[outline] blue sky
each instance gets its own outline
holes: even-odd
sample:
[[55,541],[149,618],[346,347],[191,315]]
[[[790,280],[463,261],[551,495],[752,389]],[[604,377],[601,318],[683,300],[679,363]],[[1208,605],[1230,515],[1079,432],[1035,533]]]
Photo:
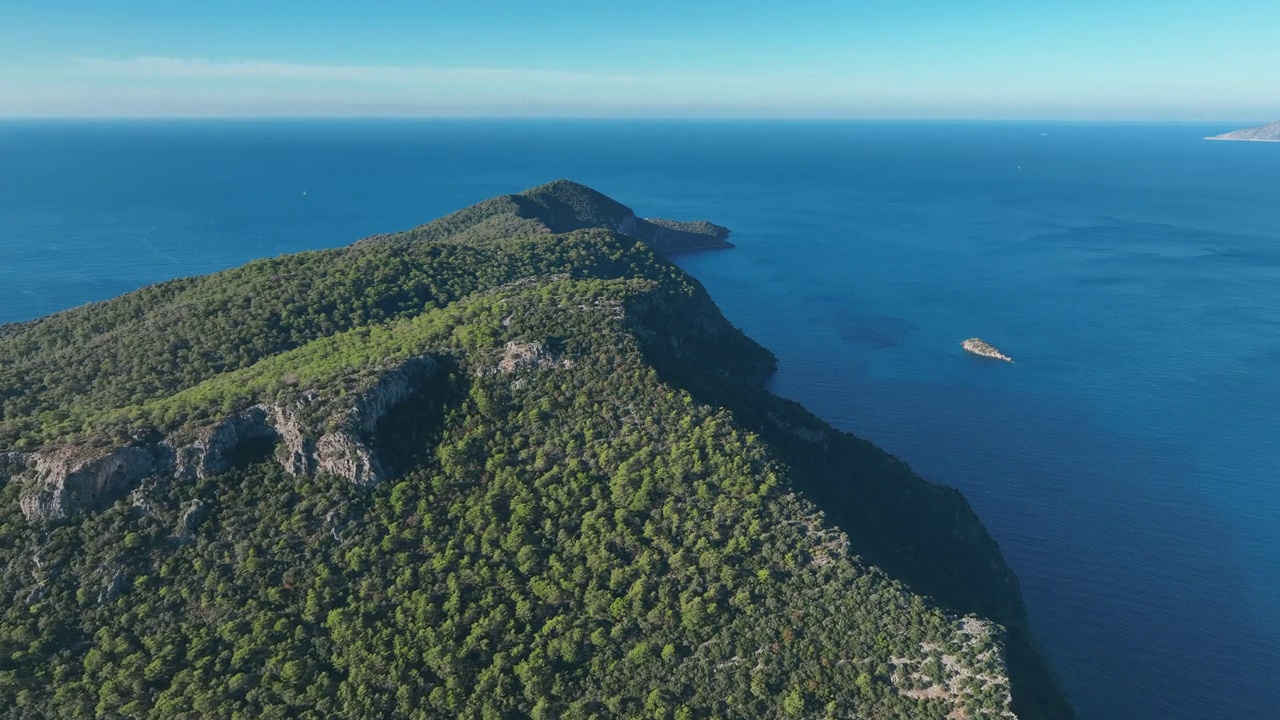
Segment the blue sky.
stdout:
[[943,0],[909,3],[802,0],[766,4],[740,0],[613,2],[474,0],[463,2],[220,0],[196,3],[179,0],[4,0],[0,5],[0,116],[499,116],[1140,119],[1274,119],[1280,116],[1280,3],[1275,0],[1131,0],[1127,1]]

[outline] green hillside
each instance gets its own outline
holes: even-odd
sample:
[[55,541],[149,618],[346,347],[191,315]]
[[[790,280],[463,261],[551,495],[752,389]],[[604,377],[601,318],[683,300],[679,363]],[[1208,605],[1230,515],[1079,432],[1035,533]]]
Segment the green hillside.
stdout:
[[174,281],[25,324],[0,327],[0,598],[0,718],[384,718],[889,718],[1073,718],[1028,630],[1016,579],[959,492],[923,481],[901,462],[760,388],[774,357],[728,323],[699,284],[656,252],[722,246],[728,231],[710,224],[638,220],[629,209],[583,186],[561,181],[480,204],[414,230],[337,249],[259,261],[215,275]]

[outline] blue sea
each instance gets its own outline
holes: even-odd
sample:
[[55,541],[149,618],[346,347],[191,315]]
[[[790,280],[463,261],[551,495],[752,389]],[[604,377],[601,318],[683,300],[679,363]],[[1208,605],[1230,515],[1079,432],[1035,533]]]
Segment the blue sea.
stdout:
[[[1157,124],[515,121],[0,122],[0,322],[24,320],[177,276],[210,272],[263,256],[345,244],[366,235],[409,227],[490,196],[565,177],[584,182],[650,216],[705,218],[732,228],[737,249],[681,256],[676,261],[703,282],[727,316],[781,359],[771,389],[900,456],[927,478],[962,488],[1021,578],[1032,624],[1084,719],[1280,718],[1280,144],[1203,142],[1233,125]],[[959,342],[978,335],[1015,358],[1012,365],[963,354]]]

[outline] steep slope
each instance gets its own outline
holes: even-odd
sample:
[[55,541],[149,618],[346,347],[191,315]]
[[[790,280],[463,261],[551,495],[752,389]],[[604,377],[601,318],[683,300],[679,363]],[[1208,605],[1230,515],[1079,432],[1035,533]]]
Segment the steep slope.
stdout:
[[512,195],[494,198],[405,233],[378,236],[346,248],[265,259],[214,275],[176,280],[24,324],[0,327],[0,446],[30,447],[48,435],[66,433],[84,416],[134,404],[187,387],[212,374],[240,368],[313,339],[361,325],[381,323],[451,302],[485,287],[574,265],[580,272],[616,276],[637,259],[621,253],[616,259],[584,255],[578,247],[545,240],[548,235],[593,227],[624,232],[663,252],[727,246],[727,229],[704,222],[648,221],[637,218],[631,210],[582,185],[562,180]]
[[[172,283],[0,332],[0,396],[5,397],[0,475],[0,665],[0,717],[902,717],[1072,717],[1028,635],[1016,581],[959,493],[922,481],[895,459],[759,388],[774,358],[727,323],[698,283],[627,234],[582,228],[498,238],[470,232],[417,235],[262,262],[217,275]],[[622,206],[580,193],[574,222],[608,222]]]
[[1206,138],[1210,140],[1239,141],[1280,142],[1280,120],[1262,126],[1238,130]]

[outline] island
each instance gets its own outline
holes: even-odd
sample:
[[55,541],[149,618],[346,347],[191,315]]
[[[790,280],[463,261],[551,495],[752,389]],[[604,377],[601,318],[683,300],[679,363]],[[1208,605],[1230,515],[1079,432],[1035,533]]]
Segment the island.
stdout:
[[1075,717],[1028,625],[1017,578],[960,491],[926,481],[898,459],[766,389],[776,358],[727,321],[702,285],[663,255],[726,246],[727,229],[708,223],[645,219],[590,187],[559,181],[481,203],[416,228],[334,248],[264,259],[210,275],[177,279],[26,323],[0,326],[0,657],[0,717],[313,718],[920,718],[1070,720]]
[[1280,120],[1268,124],[1256,127],[1243,129],[1205,138],[1209,140],[1234,141],[1265,142],[1280,142]]
[[963,349],[969,352],[980,356],[1009,362],[1013,362],[1009,356],[1005,355],[991,345],[978,338],[970,338],[962,342]]

